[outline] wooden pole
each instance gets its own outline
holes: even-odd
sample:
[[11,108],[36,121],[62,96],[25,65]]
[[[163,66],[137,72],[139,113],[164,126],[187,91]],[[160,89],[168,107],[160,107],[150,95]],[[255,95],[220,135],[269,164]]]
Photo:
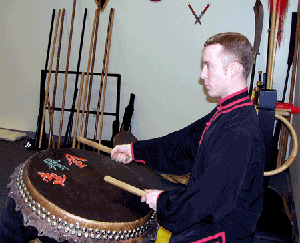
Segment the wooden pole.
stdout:
[[[107,55],[108,39],[109,33],[107,32],[107,36],[106,41],[104,54],[103,61],[101,76],[101,80],[99,90],[99,92],[97,104],[97,110],[95,124],[94,136],[94,140],[98,139],[97,138],[97,132],[99,120],[100,110],[101,103],[101,99],[103,87],[104,81],[104,77],[103,75],[105,71],[107,59]],[[112,23],[109,20],[108,26]],[[108,32],[111,28],[107,27],[109,28],[107,30]],[[112,18],[108,19],[111,20],[111,19]],[[111,16],[111,13],[110,14]]]
[[276,10],[277,0],[273,0],[273,7],[271,19],[270,41],[269,52],[269,56],[267,72],[267,79],[266,88],[268,89],[272,89],[273,83],[273,75],[275,63],[275,58],[277,43],[277,37],[279,18],[279,11],[277,15],[276,12]]
[[[85,107],[87,92],[88,87],[87,87],[89,79],[89,73],[91,62],[92,53],[93,45],[94,35],[96,26],[97,14],[98,10],[96,8],[95,13],[95,14],[93,22],[93,26],[92,30],[90,46],[89,53],[88,63],[87,68],[87,72],[85,84],[84,98],[83,101],[82,113],[80,127],[79,132],[79,136],[81,136],[83,125],[84,115],[85,111]],[[78,143],[77,147],[80,148],[80,143]]]
[[49,71],[48,74],[46,87],[45,94],[45,98],[43,108],[43,113],[41,123],[41,127],[39,141],[39,148],[41,148],[42,142],[43,133],[45,120],[45,113],[47,104],[49,101],[49,90],[51,75],[51,71],[52,69],[54,56],[56,43],[58,29],[60,16],[61,14],[61,9],[59,9],[56,22],[55,33],[53,40],[51,56],[49,67]]
[[87,111],[85,119],[85,123],[84,136],[85,138],[87,135],[87,131],[89,116],[89,110],[91,98],[92,88],[93,78],[93,74],[95,61],[96,51],[97,41],[99,22],[100,12],[98,8],[95,14],[96,14],[96,16],[95,31],[93,39],[93,53],[91,67],[91,72],[89,86],[89,91],[88,95],[87,106],[86,111]]
[[76,0],[73,0],[73,7],[71,20],[71,24],[69,36],[69,40],[67,56],[67,61],[66,65],[65,76],[63,92],[63,97],[62,101],[61,114],[59,130],[59,135],[57,147],[59,148],[60,146],[61,140],[61,136],[63,123],[63,119],[65,103],[65,99],[67,86],[67,82],[69,66],[69,62],[71,50],[71,46],[73,33],[73,29],[75,16],[76,2]]
[[50,123],[49,135],[48,150],[50,147],[52,142],[52,147],[55,147],[55,143],[53,135],[53,122],[55,103],[56,93],[57,87],[57,83],[59,67],[60,57],[61,49],[61,45],[63,33],[63,28],[65,12],[65,9],[63,9],[61,16],[61,21],[59,38],[59,42],[58,46],[57,55],[56,67],[54,84],[53,88],[53,92],[51,109],[49,109],[49,125]]
[[[103,117],[105,102],[105,98],[107,82],[107,74],[108,70],[109,56],[111,44],[111,37],[113,25],[113,21],[114,17],[115,9],[111,8],[109,20],[109,24],[107,32],[108,32],[107,41],[107,47],[105,48],[107,51],[107,57],[105,67],[105,79],[103,89],[103,98],[101,110],[101,117],[99,133],[99,144],[101,144],[102,133],[103,127]],[[103,75],[103,71],[101,75],[102,77]]]
[[81,79],[80,83],[79,92],[77,107],[77,111],[75,121],[75,125],[74,129],[73,138],[72,148],[75,148],[77,136],[77,130],[79,118],[81,102],[82,94],[84,79],[84,75],[85,75],[83,71],[81,74]]

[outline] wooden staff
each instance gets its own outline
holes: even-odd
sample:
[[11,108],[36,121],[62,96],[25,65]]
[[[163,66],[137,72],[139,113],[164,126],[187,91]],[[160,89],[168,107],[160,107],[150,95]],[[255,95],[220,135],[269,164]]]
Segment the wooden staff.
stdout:
[[81,80],[80,82],[79,93],[77,107],[77,111],[75,120],[75,124],[73,138],[72,148],[75,148],[77,132],[77,129],[79,117],[81,102],[82,94],[84,79],[84,75],[85,75],[83,71],[81,74]]
[[[105,48],[107,52],[107,56],[105,68],[105,79],[103,89],[103,98],[101,112],[101,117],[99,133],[99,145],[101,142],[102,133],[103,127],[103,117],[105,102],[105,98],[107,82],[107,74],[108,70],[109,56],[111,44],[111,36],[112,32],[113,22],[114,17],[115,9],[111,8],[109,20],[109,24],[110,23],[108,27],[107,47]],[[101,75],[102,77],[103,75],[103,71]]]
[[73,7],[71,20],[71,24],[69,36],[69,40],[67,56],[67,60],[65,74],[64,86],[63,91],[63,95],[61,111],[61,116],[59,130],[59,135],[57,147],[59,148],[60,147],[61,139],[61,135],[63,123],[63,119],[65,103],[65,98],[67,86],[67,82],[69,66],[69,62],[71,50],[71,46],[73,33],[73,28],[75,16],[76,0],[74,0],[73,3]]
[[45,113],[47,104],[49,101],[48,102],[49,96],[49,89],[51,76],[51,72],[53,63],[53,61],[55,50],[57,35],[59,22],[61,11],[61,9],[59,9],[56,22],[55,33],[53,40],[51,56],[49,67],[49,71],[48,74],[46,87],[45,94],[45,98],[43,108],[42,118],[41,123],[41,127],[39,141],[39,148],[41,148],[42,142],[43,133],[45,120]]
[[86,112],[85,122],[84,137],[88,136],[87,135],[87,129],[89,117],[89,110],[91,98],[92,89],[93,77],[94,68],[96,52],[97,41],[99,22],[99,17],[100,13],[98,8],[95,14],[97,15],[96,19],[96,23],[94,36],[93,39],[94,39],[93,44],[93,52],[91,68],[91,73],[90,77],[89,90],[87,104],[87,109],[86,107],[87,113]]
[[273,0],[273,6],[271,22],[270,42],[269,51],[268,69],[267,72],[267,79],[266,88],[268,89],[272,89],[273,83],[273,76],[275,63],[275,59],[277,43],[277,38],[278,28],[279,22],[280,10],[278,10],[278,14],[276,14],[276,10],[277,0]]
[[109,183],[114,185],[129,192],[141,197],[145,196],[147,193],[147,192],[138,188],[121,181],[109,176],[104,176],[104,180]]
[[85,8],[82,26],[81,37],[80,45],[78,54],[78,58],[77,65],[76,74],[75,85],[73,94],[71,110],[66,130],[64,142],[64,147],[67,147],[71,142],[72,133],[73,121],[75,107],[76,99],[77,101],[78,89],[78,81],[80,74],[80,67],[82,52],[84,37],[86,22],[87,12],[87,8]]
[[56,95],[57,83],[58,75],[60,58],[61,48],[61,44],[63,33],[63,28],[65,12],[65,9],[63,9],[61,16],[61,21],[59,38],[59,42],[58,46],[57,55],[56,67],[54,85],[53,90],[52,105],[50,110],[49,108],[49,122],[51,130],[50,128],[49,131],[49,135],[48,150],[50,147],[52,141],[52,147],[55,147],[55,143],[53,135],[53,121],[55,102]]
[[[97,18],[97,14],[98,10],[96,8],[95,12],[95,16],[94,16],[92,32],[91,36],[91,40],[89,52],[89,55],[87,69],[87,74],[85,83],[85,87],[83,103],[82,112],[81,120],[79,132],[79,136],[81,136],[83,126],[83,122],[85,110],[86,97],[87,93],[87,88],[89,77],[89,72],[91,63],[91,59],[93,47],[93,43],[95,30]],[[79,142],[77,147],[80,148],[80,145]]]
[[[106,41],[104,55],[102,68],[101,77],[100,87],[99,88],[99,92],[97,104],[97,109],[95,125],[94,136],[94,140],[98,139],[97,138],[97,133],[99,118],[100,111],[101,99],[103,87],[104,80],[104,76],[103,75],[105,71],[107,56],[107,52],[108,38],[109,34],[107,31],[107,36]],[[110,21],[109,22],[108,27],[111,24]],[[107,30],[108,32],[110,28],[108,28]],[[110,18],[111,16],[111,11],[110,13]]]
[[[37,126],[34,141],[34,148],[38,148],[38,145],[39,137],[42,132],[43,136],[45,132],[40,130],[41,126],[41,122],[43,110],[44,99],[45,95],[45,91],[44,84],[41,83],[40,94],[39,114],[38,117]],[[49,56],[50,52],[52,37],[54,24],[55,18],[55,9],[53,9],[52,14],[50,29],[48,43],[46,57],[44,72],[46,73],[42,72],[41,82],[45,82],[47,76],[46,71],[48,67]]]
[[[296,79],[297,59],[299,37],[300,19],[300,0],[298,0],[297,19],[296,31],[295,42],[294,54],[293,61],[293,67],[292,71],[291,84],[289,98],[289,102],[293,104],[294,96],[294,91]],[[284,127],[282,127],[281,135],[279,145],[279,151],[277,159],[277,165],[279,165],[283,164],[286,158],[287,149],[288,137],[288,130]],[[290,113],[287,119],[290,123],[291,120],[291,114]]]
[[[88,84],[88,80],[86,80],[85,83],[84,93],[83,102],[82,108],[81,119],[79,131],[79,136],[81,136],[83,124],[84,117],[85,111],[85,105],[87,93]],[[78,141],[77,148],[80,148],[80,144]]]

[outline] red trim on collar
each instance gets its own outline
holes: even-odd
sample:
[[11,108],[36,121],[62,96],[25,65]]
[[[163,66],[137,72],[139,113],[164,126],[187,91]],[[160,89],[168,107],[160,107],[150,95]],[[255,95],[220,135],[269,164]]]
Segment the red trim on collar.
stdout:
[[220,105],[225,101],[233,97],[234,96],[238,95],[248,90],[248,87],[245,88],[241,90],[231,94],[232,95],[227,96],[224,98],[223,99],[219,98],[219,105]]

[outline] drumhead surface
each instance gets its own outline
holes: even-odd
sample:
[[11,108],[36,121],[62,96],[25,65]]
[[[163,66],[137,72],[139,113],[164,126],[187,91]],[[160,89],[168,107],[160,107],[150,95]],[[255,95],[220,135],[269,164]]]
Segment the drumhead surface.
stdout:
[[[16,203],[16,210],[22,212],[24,226],[32,226],[36,228],[40,236],[47,236],[61,242],[65,240],[72,242],[84,243],[113,241],[132,242],[152,242],[156,235],[157,229],[156,213],[145,203],[141,203],[141,198],[104,181],[104,176],[108,175],[136,187],[143,189],[155,188],[164,190],[173,188],[173,186],[153,172],[133,163],[129,166],[113,161],[109,157],[90,151],[66,148],[57,148],[38,152],[24,163],[17,167],[11,177],[9,197],[13,198]],[[142,179],[142,173],[146,179]]]
[[140,197],[123,190],[104,181],[104,176],[109,175],[115,178],[137,187],[143,189],[140,176],[123,164],[114,162],[109,157],[90,151],[86,151],[77,149],[62,148],[43,151],[37,154],[28,161],[26,166],[29,180],[35,189],[50,202],[70,213],[86,219],[105,222],[131,222],[144,217],[151,211],[146,203],[140,203]]

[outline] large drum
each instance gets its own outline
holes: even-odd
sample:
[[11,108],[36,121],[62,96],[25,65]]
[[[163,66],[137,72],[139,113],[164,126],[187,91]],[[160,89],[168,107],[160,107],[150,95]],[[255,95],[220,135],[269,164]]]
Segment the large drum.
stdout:
[[128,165],[114,162],[109,157],[90,151],[75,149],[62,148],[46,150],[38,153],[17,168],[12,177],[9,196],[16,201],[16,210],[22,212],[25,226],[35,226],[40,236],[47,236],[60,242],[66,240],[70,242],[106,242],[110,241],[133,242],[149,242],[155,239],[157,228],[155,212],[149,208],[147,204],[141,202],[139,197],[104,181],[104,176],[109,175],[141,189],[147,189],[151,188],[169,190],[176,187],[143,166],[133,162]]

